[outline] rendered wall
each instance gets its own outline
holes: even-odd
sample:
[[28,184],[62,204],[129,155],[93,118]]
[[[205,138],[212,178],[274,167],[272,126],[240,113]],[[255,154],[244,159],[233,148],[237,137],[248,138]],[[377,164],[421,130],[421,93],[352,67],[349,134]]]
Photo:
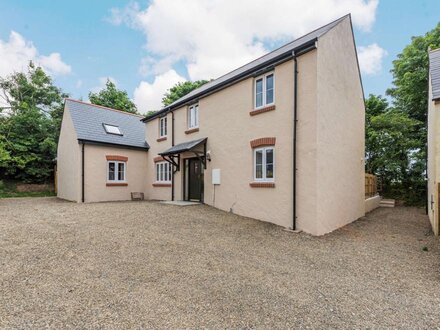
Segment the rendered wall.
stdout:
[[[204,173],[205,181],[204,202],[226,211],[274,223],[289,228],[292,223],[292,135],[293,105],[293,62],[291,60],[275,67],[275,110],[253,116],[249,114],[253,107],[253,78],[247,79],[199,100],[199,131],[189,134],[184,134],[187,128],[186,107],[175,110],[175,144],[202,138],[208,137],[207,149],[211,151],[211,159]],[[275,152],[275,188],[256,188],[249,186],[253,179],[253,152],[249,141],[264,137],[276,137]],[[151,146],[148,163],[148,186],[151,190],[149,196],[153,199],[171,199],[171,188],[152,187],[154,168],[153,159],[158,152],[166,150],[171,144],[171,115],[168,114],[168,141],[156,142],[158,135],[158,118],[147,123],[147,137]],[[175,174],[175,200],[183,199],[183,170]],[[215,200],[214,197],[214,188],[211,182],[211,171],[215,168],[221,169],[221,184],[215,187]]]
[[72,201],[81,202],[80,189],[80,184],[81,180],[80,173],[80,146],[78,143],[72,120],[67,106],[64,111],[57,151],[57,196],[60,198]]
[[318,194],[317,205],[317,226],[314,234],[322,235],[364,216],[365,210],[364,182],[365,128],[365,110],[363,94],[352,31],[349,17],[318,39],[317,74],[318,87],[317,92],[318,107],[317,112],[317,190]]
[[[440,110],[440,104],[436,104],[432,99],[432,91],[431,80],[429,77],[429,87],[428,110],[428,204],[428,215],[435,235],[439,235],[440,228],[439,221],[439,216],[438,212],[439,208],[438,200],[439,196],[437,187],[440,180],[440,156],[439,152],[440,148],[440,131],[438,128],[440,124],[440,119],[438,113]],[[433,202],[431,205],[431,199]]]
[[[131,192],[147,192],[146,186],[147,152],[140,150],[135,150],[86,144],[85,149],[85,202],[116,201],[127,200],[131,200]],[[112,155],[128,157],[126,164],[126,176],[127,186],[107,186],[107,155]]]

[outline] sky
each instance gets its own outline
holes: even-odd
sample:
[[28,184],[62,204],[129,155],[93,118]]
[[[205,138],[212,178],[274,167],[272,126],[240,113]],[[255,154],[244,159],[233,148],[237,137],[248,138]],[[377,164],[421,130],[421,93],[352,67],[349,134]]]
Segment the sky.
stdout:
[[312,30],[351,12],[365,94],[383,94],[392,84],[392,62],[414,36],[422,35],[436,26],[440,21],[440,0],[305,0],[170,0],[134,1],[100,0],[88,1],[16,0],[12,1],[0,0],[0,77],[25,69],[29,59],[40,65],[53,77],[55,83],[73,98],[87,100],[89,91],[96,92],[103,88],[107,79],[114,81],[119,88],[125,90],[136,104],[141,113],[161,108],[161,100],[165,91],[179,81],[216,78]]

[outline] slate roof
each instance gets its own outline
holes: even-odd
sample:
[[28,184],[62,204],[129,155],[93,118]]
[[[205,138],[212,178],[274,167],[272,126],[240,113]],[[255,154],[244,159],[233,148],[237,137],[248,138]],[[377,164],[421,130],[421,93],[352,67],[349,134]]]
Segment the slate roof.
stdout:
[[186,142],[178,144],[170,148],[163,152],[159,153],[159,155],[165,156],[174,154],[178,154],[187,151],[189,151],[201,144],[207,140],[207,138],[202,138],[195,140]]
[[297,51],[303,48],[307,45],[313,44],[317,39],[319,37],[323,35],[351,15],[346,15],[303,36],[245,65],[222,76],[203,85],[177,100],[170,105],[157,112],[146,117],[143,121],[147,121],[160,116],[164,113],[185,103],[202,96],[205,94],[218,89],[222,86],[233,82],[242,76],[256,71],[265,67],[281,59],[291,55],[293,51]]
[[[125,147],[148,149],[149,146],[145,139],[145,124],[141,122],[142,116],[132,114],[71,99],[65,99],[65,108],[67,108],[71,116],[77,136],[78,140],[91,143],[97,143],[117,145]],[[123,135],[107,134],[102,124],[118,126]]]
[[436,49],[429,52],[429,57],[430,73],[431,77],[432,95],[432,99],[435,100],[440,99],[440,49]]

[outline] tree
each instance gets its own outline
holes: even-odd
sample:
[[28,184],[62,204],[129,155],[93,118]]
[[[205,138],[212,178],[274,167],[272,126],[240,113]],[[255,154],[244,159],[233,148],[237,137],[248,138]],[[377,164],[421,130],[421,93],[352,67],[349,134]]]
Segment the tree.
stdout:
[[180,98],[189,93],[195,89],[200,87],[208,82],[207,80],[198,80],[193,82],[189,81],[184,82],[180,82],[176,84],[165,93],[162,99],[162,103],[164,107],[169,105],[171,104]]
[[38,68],[30,61],[27,72],[17,72],[7,77],[0,78],[0,88],[4,100],[8,106],[0,116],[0,165],[3,169],[3,177],[29,182],[43,182],[48,181],[52,174],[56,149],[63,109],[63,99],[68,96],[53,84],[52,79],[39,66]]
[[405,201],[409,204],[417,204],[421,201],[420,196],[424,188],[424,180],[419,174],[420,169],[418,165],[420,164],[418,148],[419,148],[419,142],[414,133],[420,124],[417,120],[410,118],[408,114],[396,108],[390,108],[386,99],[380,96],[370,95],[366,101],[366,171],[376,175],[381,179],[383,189],[382,193],[386,196],[401,199]]
[[409,192],[417,192],[420,202],[426,198],[426,187],[424,181],[426,166],[427,124],[428,92],[428,74],[429,70],[428,49],[432,49],[440,47],[440,22],[435,28],[427,33],[423,36],[413,37],[410,44],[406,46],[393,62],[393,68],[391,72],[393,75],[393,87],[387,90],[387,94],[392,97],[393,106],[400,111],[407,114],[408,118],[417,121],[416,126],[412,129],[408,140],[417,144],[410,152],[412,160],[411,167],[406,187]]
[[122,90],[117,89],[115,84],[108,79],[106,83],[106,87],[97,93],[90,92],[88,96],[91,103],[131,113],[138,113],[136,105],[132,102],[128,96],[127,92]]
[[410,44],[403,49],[402,53],[397,55],[397,59],[393,61],[393,68],[391,72],[393,75],[393,87],[387,90],[387,94],[392,97],[394,106],[406,112],[410,117],[420,121],[424,128],[426,125],[428,94],[428,73],[429,69],[428,48],[440,48],[440,22],[435,28],[427,33],[423,36],[413,37]]

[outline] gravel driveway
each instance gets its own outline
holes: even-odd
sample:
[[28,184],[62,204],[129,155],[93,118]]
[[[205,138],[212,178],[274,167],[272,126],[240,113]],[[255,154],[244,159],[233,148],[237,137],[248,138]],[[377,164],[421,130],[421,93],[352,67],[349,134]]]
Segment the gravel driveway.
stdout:
[[258,329],[281,328],[438,328],[440,324],[440,240],[431,234],[428,221],[422,210],[411,208],[377,209],[364,218],[331,234],[318,238],[303,234],[289,233],[276,226],[230,214],[201,205],[183,207],[147,202],[96,203],[83,205],[60,201],[54,198],[0,199],[0,328],[87,328],[100,329],[156,328],[167,329],[206,328]]

